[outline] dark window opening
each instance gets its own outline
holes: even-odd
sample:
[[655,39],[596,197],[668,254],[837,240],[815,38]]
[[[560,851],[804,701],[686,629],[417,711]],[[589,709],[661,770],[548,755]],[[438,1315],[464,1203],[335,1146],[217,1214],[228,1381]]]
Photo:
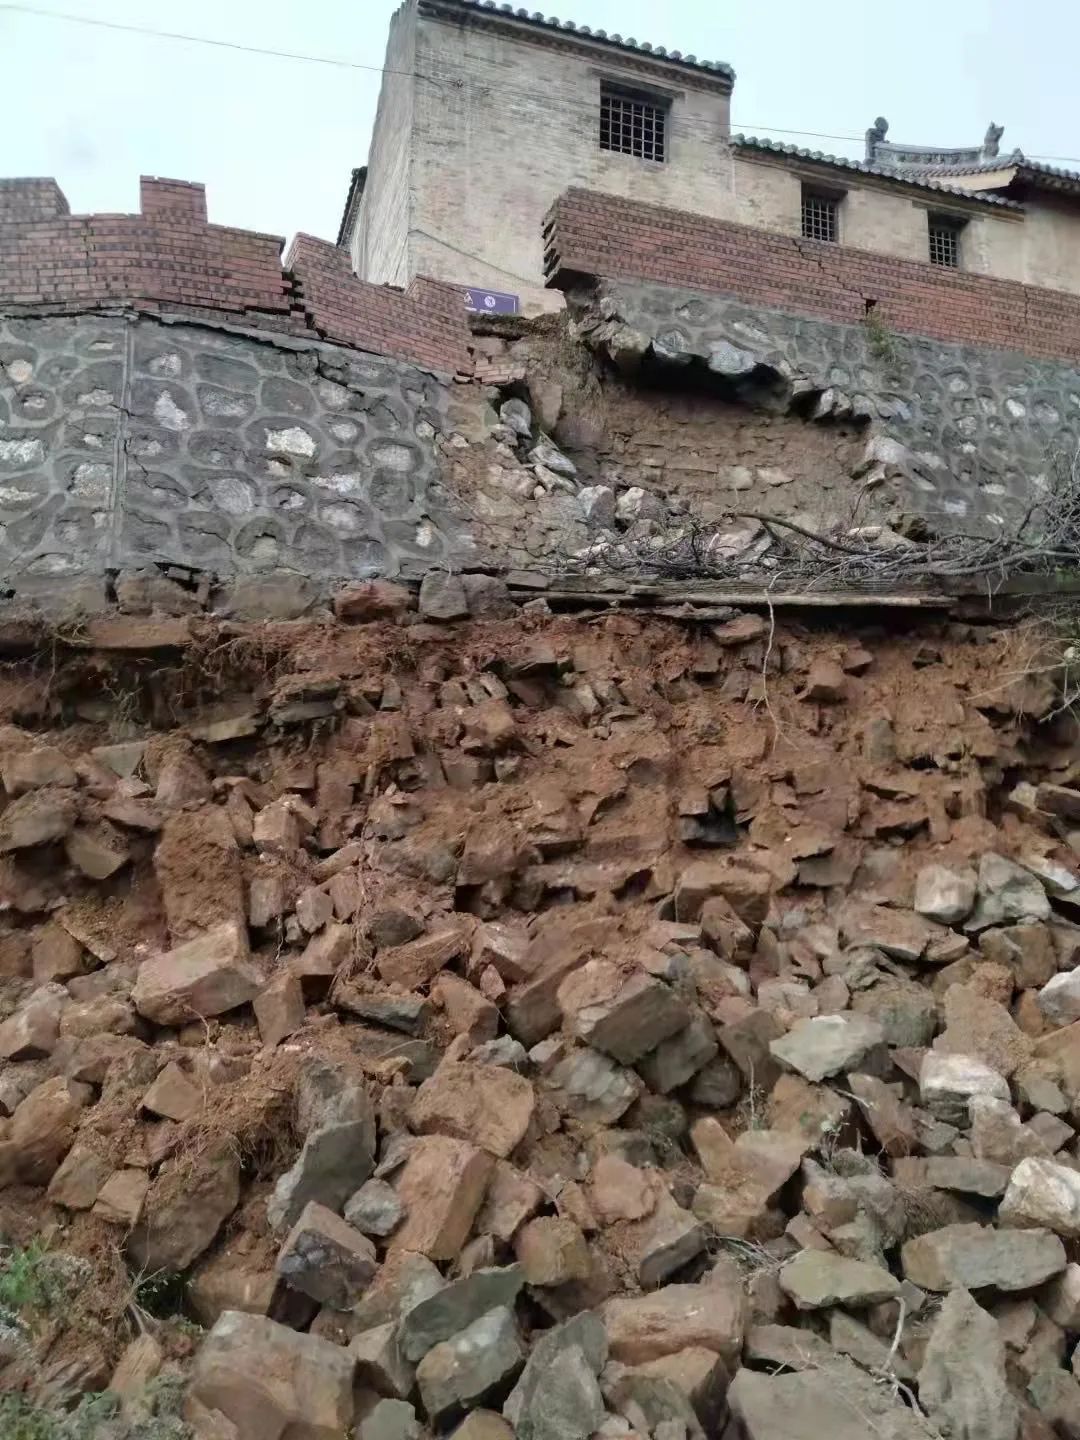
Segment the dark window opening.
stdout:
[[951,268],[959,268],[960,258],[960,234],[963,222],[958,222],[952,218],[929,215],[928,220],[928,250],[930,263]]
[[610,86],[603,86],[601,96],[599,148],[662,163],[666,157],[666,133],[667,105],[654,98]]
[[802,234],[804,238],[835,243],[839,240],[839,201],[838,197],[804,189],[802,193],[801,212]]

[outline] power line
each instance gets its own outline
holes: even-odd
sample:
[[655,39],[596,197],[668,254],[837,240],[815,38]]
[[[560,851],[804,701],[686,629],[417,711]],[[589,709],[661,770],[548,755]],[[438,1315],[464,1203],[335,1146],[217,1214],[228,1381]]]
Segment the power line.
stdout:
[[97,28],[192,44],[198,44],[263,56],[379,73],[409,75],[413,72],[390,70],[386,67],[366,64],[338,57],[318,56],[254,46],[207,37],[105,20],[6,1],[0,4],[0,11],[51,19]]
[[[14,0],[1,0],[0,12],[50,19],[95,28],[165,40],[204,46],[267,57],[367,72],[382,75],[389,74],[418,79],[437,85],[443,84],[436,77],[416,72],[369,64],[335,56],[322,56],[255,46],[208,37],[101,19],[18,3]],[[799,136],[805,138],[857,142],[863,139],[862,133],[817,132],[745,122],[739,128],[745,131]],[[1052,163],[1080,165],[1080,157],[1043,155],[1027,155],[1027,159]],[[493,88],[516,89],[511,86],[487,86]],[[1008,165],[1008,157],[1004,157],[1003,164]]]

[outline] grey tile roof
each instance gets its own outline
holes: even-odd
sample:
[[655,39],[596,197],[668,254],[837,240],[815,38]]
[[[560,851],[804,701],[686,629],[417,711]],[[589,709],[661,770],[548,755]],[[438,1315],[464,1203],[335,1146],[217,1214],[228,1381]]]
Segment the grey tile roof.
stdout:
[[907,184],[919,189],[936,191],[974,202],[1012,210],[1022,210],[1022,205],[998,195],[951,186],[920,172],[912,174],[910,170],[884,167],[757,137],[737,134],[732,136],[732,144],[735,148],[756,150],[803,159],[817,164],[880,177],[901,184]]
[[1080,172],[1057,167],[1041,162],[1030,160],[1018,149],[1010,153],[970,165],[945,165],[905,166],[894,172],[905,175],[911,174],[928,177],[984,173],[1013,168],[1026,172],[1036,177],[1045,177],[1050,180],[1059,180],[1071,183],[1080,183]]
[[490,12],[546,29],[572,33],[601,42],[618,49],[656,58],[696,70],[710,73],[734,81],[735,73],[731,66],[723,62],[702,60],[691,54],[687,55],[677,50],[669,50],[617,34],[534,12],[508,4],[497,4],[492,0],[451,0],[463,9]]

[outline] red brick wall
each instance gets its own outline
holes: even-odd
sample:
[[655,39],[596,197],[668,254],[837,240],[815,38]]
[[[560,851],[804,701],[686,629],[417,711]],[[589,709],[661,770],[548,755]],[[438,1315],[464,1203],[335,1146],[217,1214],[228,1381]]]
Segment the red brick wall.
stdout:
[[466,350],[470,336],[462,291],[419,276],[406,291],[361,282],[352,274],[348,253],[329,242],[299,233],[290,248],[285,262],[296,278],[305,312],[319,333],[336,342],[406,359],[437,369],[463,369],[468,365]]
[[299,236],[282,270],[282,238],[208,223],[204,186],[186,182],[142,177],[140,215],[72,215],[54,179],[0,180],[0,313],[73,312],[119,304],[198,317],[233,317],[247,324],[304,333],[441,370],[463,370],[468,364],[469,326],[462,293],[431,281],[417,280],[407,293],[362,282],[352,276],[345,251],[311,237]]
[[579,276],[650,281],[731,295],[747,303],[849,323],[862,323],[871,299],[877,316],[888,329],[952,342],[1019,350],[1033,356],[1080,361],[1080,296],[780,234],[572,188],[553,205],[545,225],[545,260],[549,285],[565,289]]

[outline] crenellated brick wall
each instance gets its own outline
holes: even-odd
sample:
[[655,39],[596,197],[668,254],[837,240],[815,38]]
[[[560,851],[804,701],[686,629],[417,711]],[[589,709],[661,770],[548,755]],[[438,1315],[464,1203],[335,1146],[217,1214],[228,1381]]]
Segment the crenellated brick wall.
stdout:
[[573,188],[563,194],[550,211],[545,224],[545,267],[549,287],[567,289],[584,276],[646,281],[732,296],[746,304],[848,324],[864,322],[869,308],[887,329],[947,342],[1022,352],[1032,357],[1080,362],[1080,296],[801,238]]
[[0,179],[0,313],[75,313],[123,305],[146,311],[241,320],[246,324],[317,336],[439,370],[457,371],[468,366],[468,320],[460,290],[419,279],[405,292],[361,282],[352,275],[347,256],[334,246],[307,236],[297,237],[283,270],[281,237],[208,223],[205,188],[197,183],[142,177],[140,214],[71,215],[64,195],[53,179]]

